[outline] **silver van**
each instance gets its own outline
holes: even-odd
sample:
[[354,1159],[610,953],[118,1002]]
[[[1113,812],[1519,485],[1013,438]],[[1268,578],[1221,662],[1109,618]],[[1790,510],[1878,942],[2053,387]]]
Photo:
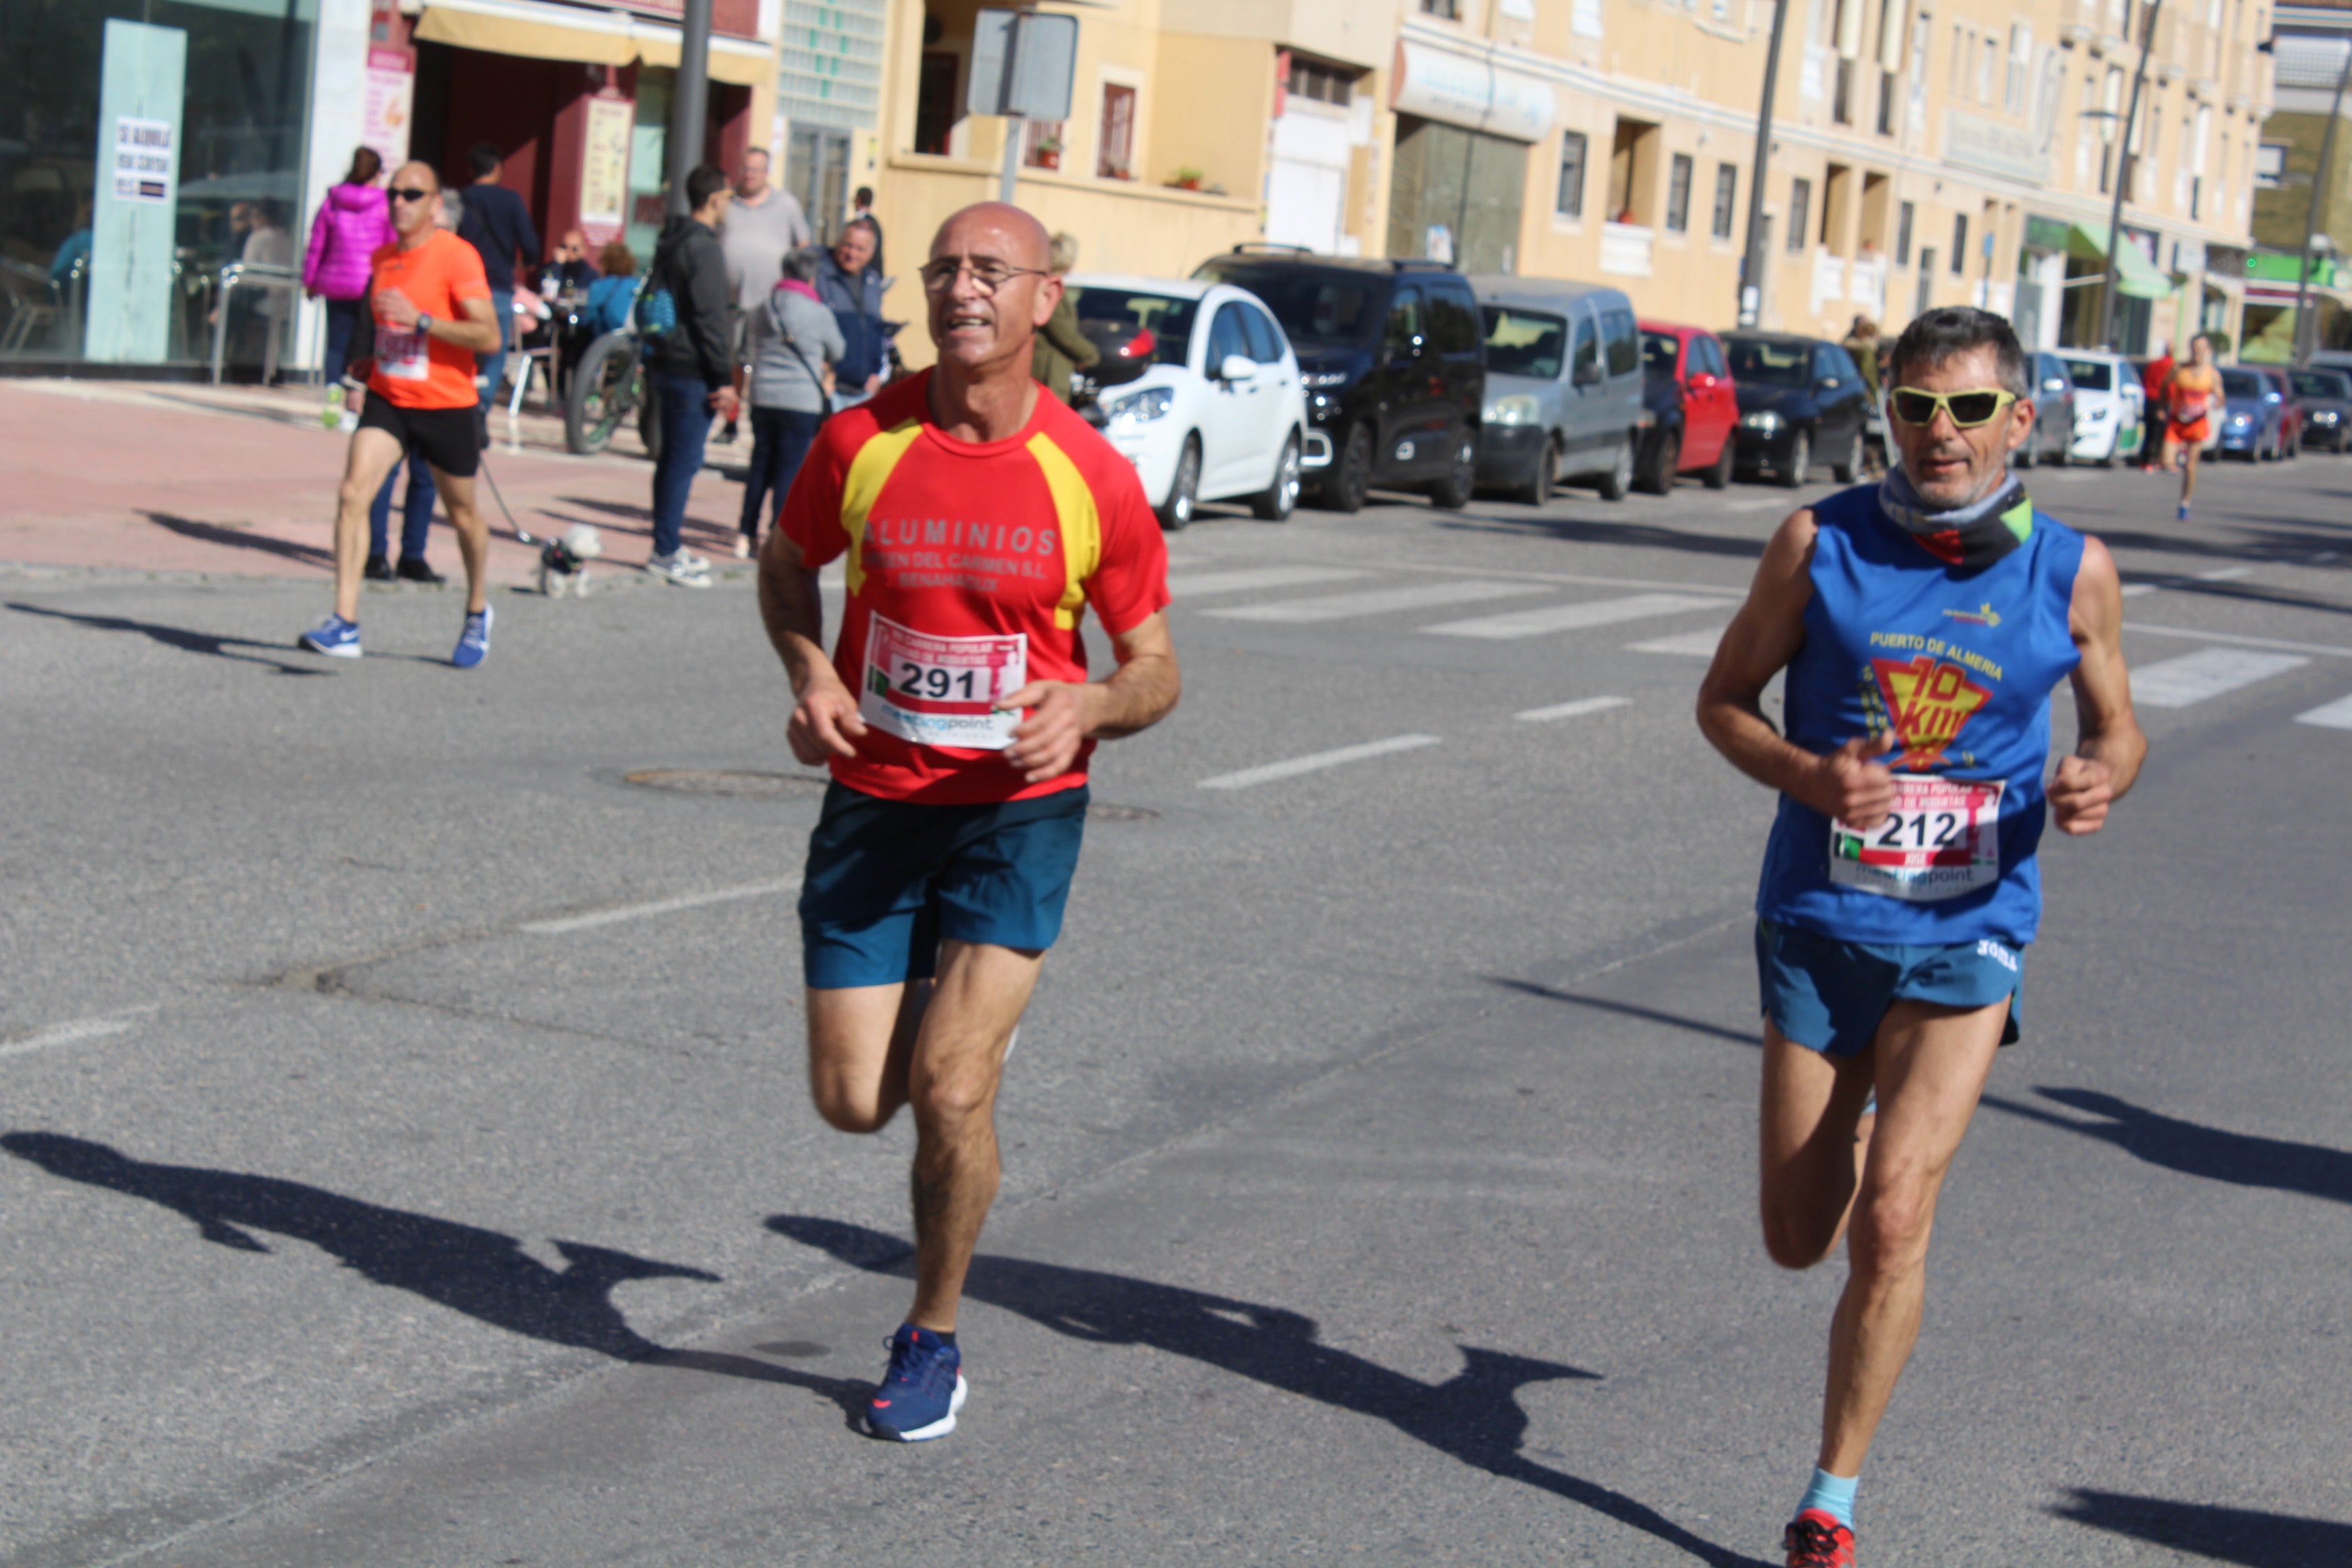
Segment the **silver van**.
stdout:
[[1476,473],[1479,484],[1538,504],[1549,499],[1554,483],[1576,479],[1594,483],[1603,500],[1621,500],[1633,485],[1637,450],[1653,416],[1644,409],[1643,369],[1634,310],[1628,296],[1615,288],[1536,278],[1478,274],[1469,279],[1481,307],[1486,342],[1486,382]]

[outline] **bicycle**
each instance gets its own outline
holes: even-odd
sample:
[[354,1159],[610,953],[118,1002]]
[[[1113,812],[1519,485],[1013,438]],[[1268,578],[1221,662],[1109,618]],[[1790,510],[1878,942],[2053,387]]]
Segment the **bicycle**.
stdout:
[[602,334],[590,344],[572,371],[565,400],[565,438],[569,452],[585,455],[603,451],[624,421],[635,413],[639,435],[648,457],[658,458],[661,431],[656,400],[645,371],[641,340],[634,328],[625,327]]

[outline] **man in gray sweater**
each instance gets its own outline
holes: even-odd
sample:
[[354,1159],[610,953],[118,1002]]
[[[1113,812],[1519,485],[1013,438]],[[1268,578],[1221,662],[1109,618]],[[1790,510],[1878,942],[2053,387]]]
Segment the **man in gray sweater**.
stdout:
[[747,343],[751,364],[751,417],[754,440],[736,547],[738,559],[747,559],[756,552],[763,501],[772,493],[772,524],[829,408],[834,369],[845,353],[845,340],[834,312],[823,303],[814,286],[821,252],[803,247],[783,257],[781,278],[747,316]]

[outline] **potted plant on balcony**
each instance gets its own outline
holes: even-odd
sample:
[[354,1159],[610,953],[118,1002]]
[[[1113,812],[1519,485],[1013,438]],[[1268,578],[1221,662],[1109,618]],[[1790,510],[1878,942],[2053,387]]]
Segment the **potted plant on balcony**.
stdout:
[[1182,166],[1167,184],[1169,187],[1191,191],[1202,191],[1205,176],[1203,172],[1194,167]]
[[1046,132],[1039,137],[1031,150],[1030,158],[1031,166],[1050,170],[1058,170],[1063,149],[1059,136],[1051,132]]

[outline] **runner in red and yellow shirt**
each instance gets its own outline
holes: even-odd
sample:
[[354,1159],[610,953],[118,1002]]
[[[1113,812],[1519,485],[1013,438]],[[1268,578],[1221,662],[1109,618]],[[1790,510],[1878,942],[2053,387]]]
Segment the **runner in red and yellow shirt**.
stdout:
[[[1043,226],[1018,207],[982,203],[949,218],[921,270],[938,364],[825,425],[761,556],[761,607],[797,697],[787,736],[803,763],[827,762],[835,778],[811,843],[802,898],[813,1097],[825,1120],[843,1131],[875,1131],[912,1103],[918,1289],[865,1420],[873,1436],[910,1442],[946,1435],[965,1395],[954,1327],[964,1276],[999,1178],[992,1107],[1003,1060],[1062,918],[1086,818],[1086,764],[1096,741],[1140,731],[1175,707],[1181,682],[1167,625],[1166,550],[1132,467],[1028,375],[1033,339],[1061,298]],[[827,658],[815,570],[845,556],[848,595],[841,636]],[[1092,681],[1079,624],[1090,610],[1109,638],[1116,669]]]

